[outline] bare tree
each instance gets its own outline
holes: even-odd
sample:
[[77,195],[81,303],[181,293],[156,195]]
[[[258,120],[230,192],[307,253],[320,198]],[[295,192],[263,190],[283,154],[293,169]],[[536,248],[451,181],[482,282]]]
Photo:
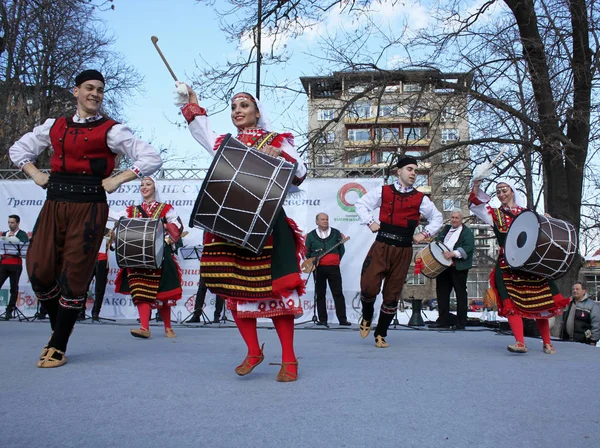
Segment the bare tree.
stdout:
[[[106,31],[104,25],[95,15],[95,9],[112,9],[112,1],[66,0],[1,0],[0,5],[0,118],[2,125],[0,131],[0,167],[12,167],[7,155],[8,147],[22,134],[49,117],[72,112],[74,103],[71,93],[75,75],[85,68],[96,68],[104,73],[107,86],[103,112],[117,119],[121,113],[123,102],[132,90],[137,89],[142,78],[111,49],[114,40]],[[44,157],[39,162],[44,163]]]

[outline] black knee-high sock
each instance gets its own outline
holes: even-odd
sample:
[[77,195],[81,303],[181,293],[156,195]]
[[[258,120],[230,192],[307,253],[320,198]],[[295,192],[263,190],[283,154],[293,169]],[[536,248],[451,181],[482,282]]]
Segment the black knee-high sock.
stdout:
[[387,337],[387,331],[395,315],[396,314],[391,314],[380,312],[377,326],[373,336],[378,336]]
[[365,300],[361,298],[361,300],[363,315],[364,320],[371,322],[373,318],[374,312],[374,301],[365,301]]
[[57,318],[53,334],[49,343],[49,346],[65,352],[66,350],[69,338],[77,319],[80,310],[76,308],[67,308],[63,306],[58,306]]
[[59,295],[58,297],[42,301],[45,308],[49,318],[52,331],[54,331],[56,327],[57,316],[59,305]]

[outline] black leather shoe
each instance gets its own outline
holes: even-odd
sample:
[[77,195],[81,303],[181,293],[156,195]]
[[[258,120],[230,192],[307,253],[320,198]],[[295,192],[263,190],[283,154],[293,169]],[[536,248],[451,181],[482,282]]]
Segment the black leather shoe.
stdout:
[[428,325],[429,328],[439,329],[438,328],[442,329],[444,328],[448,329],[452,327],[451,326],[446,324],[435,322]]
[[321,326],[327,326],[327,322],[318,321],[316,325]]
[[100,319],[98,314],[92,314],[92,321],[95,322],[99,322]]
[[200,317],[195,315],[191,317],[187,322],[192,323],[199,323],[200,321]]
[[348,321],[343,321],[338,323],[340,324],[338,325],[343,326],[351,326],[352,324]]
[[459,324],[458,324],[453,327],[451,327],[455,330],[465,330],[465,325]]
[[214,324],[219,324],[220,322],[220,318],[215,318],[213,321]]

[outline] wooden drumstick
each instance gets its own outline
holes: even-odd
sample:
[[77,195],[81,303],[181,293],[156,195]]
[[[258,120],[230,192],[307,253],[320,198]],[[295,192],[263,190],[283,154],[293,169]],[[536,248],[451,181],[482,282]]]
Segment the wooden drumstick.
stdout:
[[151,36],[151,40],[159,54],[170,73],[174,80],[178,82],[178,79],[164,56],[157,43],[159,39],[155,36]]

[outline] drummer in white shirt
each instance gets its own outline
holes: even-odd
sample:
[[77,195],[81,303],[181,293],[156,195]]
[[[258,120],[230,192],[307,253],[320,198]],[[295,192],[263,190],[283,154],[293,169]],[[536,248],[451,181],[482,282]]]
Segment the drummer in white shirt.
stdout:
[[[442,253],[445,259],[452,260],[452,265],[436,277],[436,288],[439,316],[435,323],[431,324],[430,328],[447,328],[453,326],[458,330],[464,330],[467,323],[467,282],[468,272],[472,265],[474,249],[474,236],[472,230],[462,222],[463,214],[461,210],[457,208],[452,211],[449,224],[445,226],[435,239],[437,241],[442,241],[449,250]],[[450,295],[454,289],[457,301],[457,315],[450,314]]]

